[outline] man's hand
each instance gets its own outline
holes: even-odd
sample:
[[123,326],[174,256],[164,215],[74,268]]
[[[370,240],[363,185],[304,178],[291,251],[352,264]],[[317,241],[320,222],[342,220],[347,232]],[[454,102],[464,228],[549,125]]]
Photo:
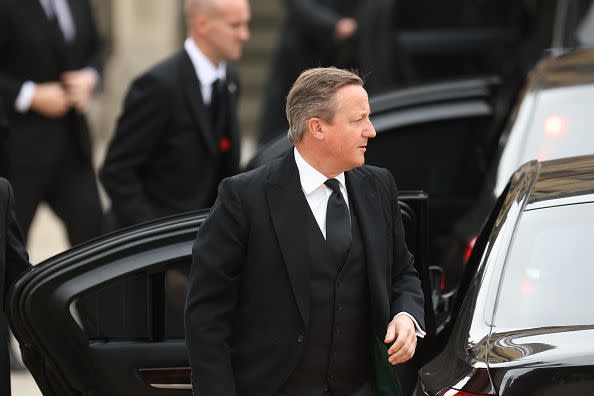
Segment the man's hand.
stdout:
[[76,109],[79,113],[83,114],[87,111],[90,97],[96,87],[97,81],[97,75],[90,70],[86,69],[80,69],[82,70],[69,71],[62,74],[61,79],[70,102]]
[[417,340],[414,323],[407,315],[396,315],[388,326],[384,342],[387,344],[395,343],[388,349],[388,361],[393,365],[404,363],[413,357],[416,348]]
[[338,39],[342,41],[346,40],[352,37],[355,33],[357,29],[357,23],[355,19],[346,17],[340,19],[335,26],[335,34]]
[[66,114],[70,107],[70,102],[66,93],[61,84],[57,82],[40,83],[36,85],[30,108],[34,111],[48,118],[58,118]]

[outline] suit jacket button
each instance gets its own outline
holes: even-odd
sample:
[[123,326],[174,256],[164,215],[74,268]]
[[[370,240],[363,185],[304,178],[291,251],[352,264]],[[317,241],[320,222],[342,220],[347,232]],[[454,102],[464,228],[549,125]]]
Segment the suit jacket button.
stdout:
[[297,339],[298,343],[302,343],[304,341],[304,337],[301,333],[300,335],[298,335]]

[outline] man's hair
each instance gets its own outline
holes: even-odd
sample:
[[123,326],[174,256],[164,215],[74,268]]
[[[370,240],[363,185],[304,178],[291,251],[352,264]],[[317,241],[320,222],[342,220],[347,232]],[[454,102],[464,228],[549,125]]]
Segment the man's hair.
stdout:
[[363,86],[363,80],[356,72],[334,67],[314,68],[302,72],[293,85],[287,97],[286,106],[286,114],[289,125],[288,137],[291,143],[295,144],[301,141],[306,130],[308,120],[312,118],[319,118],[329,123],[333,122],[334,117],[339,105],[336,93],[341,88],[350,85],[356,85]]

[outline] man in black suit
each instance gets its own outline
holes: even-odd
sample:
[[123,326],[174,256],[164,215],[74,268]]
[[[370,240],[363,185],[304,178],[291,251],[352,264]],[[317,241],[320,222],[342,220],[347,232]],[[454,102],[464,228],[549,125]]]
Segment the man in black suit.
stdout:
[[9,145],[10,137],[8,125],[8,121],[5,114],[5,109],[3,99],[4,98],[0,97],[0,177],[9,178],[10,167],[9,162]]
[[31,267],[28,261],[28,256],[24,246],[23,238],[16,220],[13,193],[10,185],[6,179],[0,177],[0,290],[0,333],[0,395],[10,395],[10,367],[8,351],[8,343],[9,339],[5,316],[3,312],[6,293],[14,281],[24,272]]
[[26,236],[39,203],[44,200],[65,224],[71,244],[75,244],[93,238],[101,232],[102,216],[96,180],[92,164],[91,144],[88,127],[84,115],[102,67],[99,42],[88,1],[56,0],[0,0],[0,51],[2,58],[0,65],[0,94],[4,99],[12,134],[10,155],[11,179],[18,202],[17,217]]
[[203,396],[343,395],[372,396],[379,385],[375,376],[385,365],[402,363],[412,357],[416,347],[416,335],[423,336],[423,295],[411,255],[407,249],[395,182],[387,170],[363,165],[367,142],[376,133],[369,119],[370,109],[361,78],[349,71],[333,68],[316,68],[302,73],[288,95],[286,110],[290,125],[289,138],[295,147],[283,157],[255,170],[222,181],[211,215],[200,228],[194,246],[185,315],[185,328],[195,394]]
[[391,16],[394,0],[376,0],[372,1],[354,0],[284,0],[287,16],[280,42],[272,62],[270,76],[265,96],[263,109],[260,120],[259,143],[265,143],[278,136],[284,134],[287,128],[287,121],[283,113],[286,95],[294,81],[303,70],[314,67],[325,66],[334,66],[359,70],[365,76],[367,90],[373,94],[390,87],[393,75]]
[[248,23],[251,11],[247,0],[187,0],[185,7],[188,35],[182,50],[149,70],[134,81],[129,91],[100,175],[101,180],[110,197],[116,227],[122,227],[177,213],[211,206],[215,199],[217,186],[223,178],[237,173],[239,169],[240,134],[237,118],[238,80],[236,72],[225,62],[239,60],[243,44],[249,37]]

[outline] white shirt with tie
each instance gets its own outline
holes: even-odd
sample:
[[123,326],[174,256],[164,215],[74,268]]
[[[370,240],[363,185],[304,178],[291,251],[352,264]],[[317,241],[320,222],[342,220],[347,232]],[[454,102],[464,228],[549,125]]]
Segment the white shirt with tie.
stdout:
[[208,105],[211,103],[212,93],[212,85],[216,80],[225,81],[227,67],[225,62],[220,62],[218,66],[215,66],[211,60],[205,55],[191,38],[186,38],[184,44],[184,48],[190,58],[201,86],[201,92],[204,105]]
[[[294,147],[294,155],[299,174],[302,190],[324,238],[326,238],[326,214],[328,200],[333,191],[323,183],[329,178],[325,176],[303,159],[298,150]],[[348,192],[346,188],[345,175],[343,172],[333,177],[339,181],[340,189],[348,208],[349,206]],[[396,316],[401,315],[405,315],[412,319],[415,325],[416,335],[422,338],[426,333],[421,328],[413,316],[406,312],[399,312]]]

